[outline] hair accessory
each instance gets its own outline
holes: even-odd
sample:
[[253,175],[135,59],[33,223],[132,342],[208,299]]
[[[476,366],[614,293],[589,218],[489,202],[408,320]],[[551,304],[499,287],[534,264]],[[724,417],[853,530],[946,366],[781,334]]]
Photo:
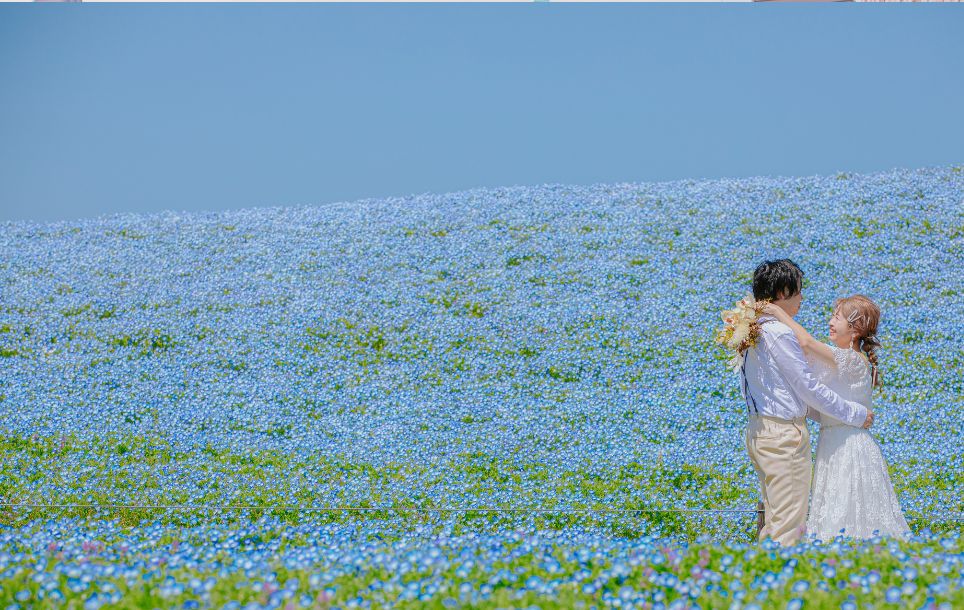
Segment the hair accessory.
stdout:
[[865,317],[855,308],[849,315],[847,319],[848,323],[853,324],[857,319]]

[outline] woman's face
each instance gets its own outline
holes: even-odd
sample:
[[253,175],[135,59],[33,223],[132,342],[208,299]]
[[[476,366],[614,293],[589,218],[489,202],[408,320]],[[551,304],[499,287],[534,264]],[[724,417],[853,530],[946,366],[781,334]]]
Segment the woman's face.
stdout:
[[849,348],[852,340],[855,334],[850,325],[845,318],[842,310],[838,308],[831,317],[829,322],[830,326],[830,339],[839,347],[844,347]]

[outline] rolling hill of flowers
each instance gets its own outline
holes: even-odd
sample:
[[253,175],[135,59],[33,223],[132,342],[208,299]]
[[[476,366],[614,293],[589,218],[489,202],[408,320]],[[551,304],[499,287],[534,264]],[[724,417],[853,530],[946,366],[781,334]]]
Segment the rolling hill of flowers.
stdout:
[[[964,430],[964,272],[964,165],[862,174],[499,188],[306,206],[112,216],[54,223],[0,223],[0,600],[4,607],[364,608],[371,607],[635,607],[641,608],[964,607]],[[799,322],[825,342],[834,298],[865,293],[882,307],[880,363],[884,387],[875,394],[875,435],[915,538],[807,543],[788,549],[754,543],[757,482],[741,439],[746,416],[737,381],[713,338],[723,310],[747,293],[757,263],[790,257],[806,272]]]

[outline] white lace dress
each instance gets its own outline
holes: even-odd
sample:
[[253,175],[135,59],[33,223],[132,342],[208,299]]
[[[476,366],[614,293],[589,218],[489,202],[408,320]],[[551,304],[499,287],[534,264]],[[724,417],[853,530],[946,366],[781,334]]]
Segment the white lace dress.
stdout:
[[[811,408],[808,413],[819,415],[820,429],[815,461],[806,534],[826,542],[838,535],[856,538],[869,538],[876,534],[903,538],[911,534],[896,497],[881,448],[869,430],[848,425],[841,421]],[[834,353],[836,366],[815,358],[808,363],[818,379],[846,399],[872,407],[871,365],[864,355],[854,350],[830,345]]]

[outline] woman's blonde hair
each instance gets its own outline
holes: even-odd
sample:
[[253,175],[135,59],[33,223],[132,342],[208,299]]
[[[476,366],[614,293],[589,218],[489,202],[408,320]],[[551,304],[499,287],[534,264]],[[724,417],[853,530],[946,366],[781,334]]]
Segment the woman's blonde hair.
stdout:
[[858,349],[865,352],[872,365],[872,384],[878,388],[882,387],[881,376],[878,364],[877,350],[882,346],[876,334],[881,315],[880,308],[867,296],[860,294],[850,296],[837,299],[834,303],[834,312],[839,312],[843,319],[847,321],[855,334],[854,340],[858,345]]

